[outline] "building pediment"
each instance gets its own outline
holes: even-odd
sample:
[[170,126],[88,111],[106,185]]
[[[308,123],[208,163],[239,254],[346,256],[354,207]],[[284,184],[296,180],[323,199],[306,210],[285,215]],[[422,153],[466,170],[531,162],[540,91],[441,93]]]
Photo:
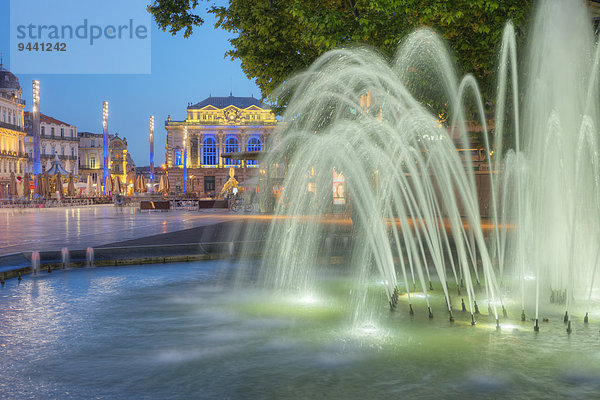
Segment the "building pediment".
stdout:
[[200,111],[214,111],[219,109],[211,105],[208,105],[200,109]]

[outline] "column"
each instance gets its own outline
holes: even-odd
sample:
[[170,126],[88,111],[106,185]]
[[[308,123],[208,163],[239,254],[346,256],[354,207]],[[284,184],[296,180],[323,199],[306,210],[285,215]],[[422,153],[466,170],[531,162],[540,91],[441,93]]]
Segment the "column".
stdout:
[[219,131],[216,136],[217,136],[217,151],[218,165],[219,169],[224,167],[223,160],[221,156],[222,152],[223,154],[223,149],[226,136],[224,132],[220,131]]
[[[242,130],[239,136],[239,147],[238,151],[244,152],[247,151],[248,141],[248,135],[247,131],[243,130]],[[246,168],[246,160],[241,160],[240,165],[241,168]]]
[[200,133],[197,135],[198,147],[198,168],[202,168],[203,164],[203,135],[204,134]]

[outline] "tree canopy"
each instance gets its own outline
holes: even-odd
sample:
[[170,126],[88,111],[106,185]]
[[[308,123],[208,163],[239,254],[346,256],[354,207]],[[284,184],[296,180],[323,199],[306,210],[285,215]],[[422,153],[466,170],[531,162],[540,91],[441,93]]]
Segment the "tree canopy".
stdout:
[[[486,101],[492,100],[495,87],[493,78],[497,62],[497,51],[505,23],[509,18],[513,21],[517,34],[521,36],[531,11],[531,0],[289,0],[230,0],[227,6],[208,0],[156,0],[148,8],[160,28],[173,34],[183,30],[187,38],[195,28],[205,22],[195,13],[200,1],[208,4],[209,12],[217,17],[217,26],[236,35],[230,40],[232,48],[225,53],[233,59],[239,59],[246,75],[255,81],[265,98],[291,74],[306,68],[320,55],[331,49],[359,44],[369,45],[389,56],[393,55],[401,39],[416,28],[430,27],[445,38],[452,52],[459,70],[465,73],[473,73],[479,81]],[[275,110],[280,112],[285,105],[285,99],[280,99]]]

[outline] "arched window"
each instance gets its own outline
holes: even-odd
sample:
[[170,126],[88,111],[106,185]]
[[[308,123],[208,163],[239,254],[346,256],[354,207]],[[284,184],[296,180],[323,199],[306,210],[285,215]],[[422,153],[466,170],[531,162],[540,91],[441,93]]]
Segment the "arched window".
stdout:
[[[226,139],[224,152],[226,153],[237,152],[238,150],[238,142],[237,138],[233,137],[230,137]],[[225,159],[224,162],[225,165],[239,165],[239,160]]]
[[180,149],[175,149],[174,152],[174,165],[177,166],[181,166],[183,165],[182,158],[182,150]]
[[[248,142],[248,146],[247,147],[248,151],[260,151],[261,149],[261,143],[259,138],[255,137],[251,137]],[[258,161],[254,160],[247,160],[247,165],[249,166],[253,166],[258,167]]]
[[216,143],[214,138],[210,137],[206,137],[203,142],[203,165],[217,165],[217,158]]

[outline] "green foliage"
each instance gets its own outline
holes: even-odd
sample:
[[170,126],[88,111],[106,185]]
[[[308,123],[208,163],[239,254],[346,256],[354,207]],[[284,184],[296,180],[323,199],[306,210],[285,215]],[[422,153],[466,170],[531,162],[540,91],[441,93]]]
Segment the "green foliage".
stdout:
[[[231,40],[232,48],[226,54],[233,59],[239,59],[247,76],[255,80],[265,98],[291,74],[308,67],[318,56],[331,49],[358,44],[367,44],[390,56],[394,53],[400,40],[414,29],[425,26],[434,29],[447,40],[459,69],[462,73],[473,73],[478,79],[486,101],[491,102],[494,96],[494,73],[497,62],[496,54],[506,20],[512,19],[517,32],[521,37],[532,7],[531,0],[295,0],[229,0],[228,6],[220,6],[206,0],[211,6],[209,11],[217,16],[217,26],[237,35]],[[148,8],[162,29],[170,28],[172,34],[184,28],[186,36],[192,33],[192,28],[204,22],[192,12],[200,0],[155,0],[154,4]],[[278,111],[285,107],[285,99],[279,99]]]
[[155,0],[153,4],[147,7],[148,12],[152,14],[158,26],[165,32],[169,27],[169,32],[174,35],[181,30],[185,28],[184,37],[189,37],[193,31],[193,27],[203,24],[204,20],[197,15],[193,14],[193,10],[198,6],[199,0]]

